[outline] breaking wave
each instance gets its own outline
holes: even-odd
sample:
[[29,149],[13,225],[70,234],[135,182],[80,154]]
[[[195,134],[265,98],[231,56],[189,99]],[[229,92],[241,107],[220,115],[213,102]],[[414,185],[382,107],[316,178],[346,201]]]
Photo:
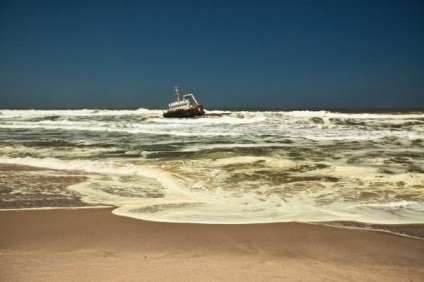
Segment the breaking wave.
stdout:
[[[154,221],[216,223],[238,223],[300,221],[308,222],[345,220],[373,223],[424,223],[424,112],[353,113],[324,111],[208,111],[204,117],[189,119],[163,119],[161,110],[0,110],[0,165],[23,165],[42,168],[47,170],[73,172],[80,182],[71,184],[67,189],[80,196],[83,202],[97,206],[112,205],[116,214]],[[23,195],[16,184],[7,196],[18,207]],[[28,189],[24,192],[34,198],[53,192]],[[28,172],[28,179],[43,172]],[[0,209],[6,205],[0,199]],[[5,178],[0,177],[0,181],[12,181]]]

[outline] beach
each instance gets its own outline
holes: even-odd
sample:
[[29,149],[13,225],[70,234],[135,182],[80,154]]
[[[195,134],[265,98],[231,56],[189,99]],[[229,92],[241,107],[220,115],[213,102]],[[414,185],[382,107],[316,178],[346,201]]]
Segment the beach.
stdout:
[[[424,276],[424,240],[406,237],[383,232],[340,228],[309,224],[294,223],[250,224],[189,224],[150,222],[112,215],[110,208],[0,211],[0,280],[7,281],[200,281],[421,281]],[[415,228],[424,228],[418,224]]]

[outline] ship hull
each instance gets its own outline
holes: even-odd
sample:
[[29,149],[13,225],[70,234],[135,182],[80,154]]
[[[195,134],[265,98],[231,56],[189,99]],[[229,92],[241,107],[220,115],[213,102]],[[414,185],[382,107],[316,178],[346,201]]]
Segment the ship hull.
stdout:
[[164,113],[163,112],[163,117],[168,118],[187,118],[201,116],[205,114],[205,113],[202,106],[200,105],[196,106],[189,109],[183,109],[172,111],[168,111]]

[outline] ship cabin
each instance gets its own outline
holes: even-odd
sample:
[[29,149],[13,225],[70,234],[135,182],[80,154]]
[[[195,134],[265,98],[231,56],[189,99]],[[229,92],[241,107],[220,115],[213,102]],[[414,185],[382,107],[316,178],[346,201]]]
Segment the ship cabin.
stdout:
[[173,111],[180,110],[186,110],[190,108],[190,101],[189,103],[188,99],[184,99],[181,101],[174,102],[169,104],[169,110]]

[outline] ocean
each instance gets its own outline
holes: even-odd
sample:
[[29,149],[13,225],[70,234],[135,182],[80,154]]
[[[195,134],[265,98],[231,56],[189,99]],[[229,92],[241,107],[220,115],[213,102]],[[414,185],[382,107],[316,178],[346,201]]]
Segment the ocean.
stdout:
[[132,110],[81,109],[77,110],[0,110],[0,209],[18,209],[77,208],[99,206],[113,206],[113,214],[151,221],[230,224],[280,222],[321,222],[344,221],[374,224],[424,224],[424,110],[393,110],[381,111],[359,110],[206,110],[206,116],[190,119],[163,119],[161,110],[138,109]]

